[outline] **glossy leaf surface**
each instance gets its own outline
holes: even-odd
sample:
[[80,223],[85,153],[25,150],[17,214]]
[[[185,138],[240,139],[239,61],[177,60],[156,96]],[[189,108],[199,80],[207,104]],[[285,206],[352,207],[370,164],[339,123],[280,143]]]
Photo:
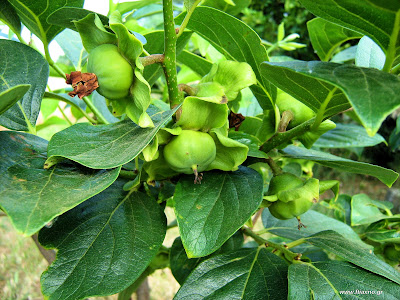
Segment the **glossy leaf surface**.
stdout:
[[115,181],[119,173],[119,169],[107,170],[93,170],[69,163],[62,163],[48,170],[42,169],[46,158],[47,141],[33,135],[3,130],[0,134],[0,175],[2,179],[0,187],[0,205],[9,216],[15,228],[20,232],[26,235],[32,235],[55,217],[69,210],[89,198],[101,192]]
[[300,147],[292,146],[288,146],[282,151],[287,155],[294,158],[304,159],[313,161],[324,166],[336,169],[341,171],[372,176],[377,178],[388,186],[390,187],[398,178],[398,174],[390,169],[386,169],[382,167],[361,162],[354,161],[336,156],[325,152],[315,150],[311,150]]
[[175,111],[159,112],[151,116],[155,126],[154,128],[141,128],[128,119],[117,123],[96,126],[86,123],[77,124],[55,134],[49,143],[48,152],[49,159],[56,157],[64,157],[77,162],[85,166],[95,169],[104,169],[113,168],[125,164],[132,160],[147,146],[164,123],[171,117]]
[[193,184],[194,175],[182,177],[176,187],[174,198],[175,206],[175,211],[182,240],[189,258],[205,256],[215,251],[247,221],[258,207],[262,200],[263,181],[261,177],[256,171],[241,166],[238,171],[232,172],[223,172],[215,171],[205,172],[201,184]]
[[0,116],[0,125],[15,130],[25,131],[29,130],[27,123],[28,121],[33,127],[39,114],[41,101],[45,90],[49,73],[49,65],[40,53],[30,47],[20,43],[7,40],[0,40],[0,74],[2,74],[0,78],[0,93],[15,86],[30,84],[31,88],[25,94],[21,101],[12,106],[7,112]]
[[264,299],[267,294],[269,299],[280,300],[287,297],[287,274],[288,266],[282,259],[271,253],[262,247],[248,249],[243,249],[213,257],[201,263],[191,274],[187,279],[174,298],[175,300],[186,299],[198,300],[203,299]]
[[125,181],[118,181],[103,192],[63,215],[49,228],[45,228],[40,231],[39,238],[40,243],[46,247],[58,249],[56,260],[42,275],[41,280],[43,294],[50,300],[55,299],[82,299],[97,295],[109,295],[122,291],[138,278],[156,254],[164,239],[166,228],[166,219],[162,209],[155,201],[145,194],[138,192],[128,194],[121,189]]
[[209,42],[229,60],[235,60],[241,62],[246,62],[251,66],[257,77],[258,84],[251,87],[252,91],[263,109],[274,109],[273,105],[276,95],[276,90],[261,73],[260,67],[260,63],[269,60],[265,47],[261,43],[260,37],[255,33],[253,29],[241,21],[221,11],[207,7],[197,7],[191,17],[187,27],[194,31]]
[[389,265],[373,254],[372,250],[366,247],[362,247],[360,243],[355,243],[336,232],[331,230],[327,230],[315,234],[305,239],[313,245],[333,253],[338,256],[358,266],[389,279],[399,284],[400,284],[400,273]]
[[84,2],[83,0],[38,0],[34,1],[26,0],[8,0],[15,8],[22,21],[26,27],[33,32],[36,36],[40,38],[42,42],[46,45],[60,32],[64,29],[58,26],[52,25],[47,22],[47,17],[59,8],[68,6],[69,7],[82,7]]

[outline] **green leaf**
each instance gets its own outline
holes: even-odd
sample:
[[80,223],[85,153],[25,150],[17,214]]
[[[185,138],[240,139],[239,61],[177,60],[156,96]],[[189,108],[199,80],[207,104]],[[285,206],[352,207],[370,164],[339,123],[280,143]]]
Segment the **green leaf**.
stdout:
[[203,299],[265,299],[267,295],[269,299],[274,299],[279,300],[287,298],[287,276],[288,266],[282,259],[271,253],[262,247],[250,249],[243,249],[213,257],[201,263],[190,275],[175,296],[173,300],[188,299],[198,300]]
[[377,178],[388,186],[390,187],[396,181],[398,177],[398,173],[388,169],[382,167],[361,162],[354,161],[336,156],[331,154],[320,151],[315,150],[311,150],[299,147],[293,146],[289,146],[282,150],[286,155],[293,158],[310,160],[327,167],[333,168],[341,171],[372,176]]
[[239,230],[232,236],[222,245],[220,249],[208,256],[200,258],[188,258],[185,251],[183,244],[180,237],[176,238],[173,243],[170,250],[170,265],[171,271],[177,281],[182,285],[191,272],[198,266],[198,264],[207,259],[216,255],[224,253],[231,251],[238,250],[242,247],[244,240],[243,233]]
[[216,151],[217,151],[215,160],[208,166],[207,170],[219,169],[225,171],[232,171],[237,170],[239,166],[246,160],[249,149],[247,146],[237,141],[225,136],[218,131],[218,129],[213,129],[211,132],[211,136],[212,136],[216,145]]
[[384,219],[388,216],[384,214],[374,205],[373,199],[372,201],[367,195],[363,194],[353,195],[351,202],[351,225],[354,226],[373,223],[382,219]]
[[49,159],[53,159],[56,157],[64,157],[77,162],[85,166],[95,169],[107,169],[116,167],[127,163],[135,158],[151,141],[163,124],[169,120],[178,107],[171,111],[157,113],[153,115],[154,128],[142,128],[133,123],[131,120],[126,120],[116,123],[104,125],[98,125],[94,126],[87,123],[79,123],[55,134],[49,143],[48,152]]
[[[386,53],[391,46],[396,53],[400,48],[400,41],[397,37],[400,28],[399,19],[399,13],[400,7],[397,1],[384,1],[368,0],[358,1],[336,0],[300,0],[300,3],[308,10],[315,15],[339,25],[356,31],[366,35],[373,39]],[[390,45],[391,39],[395,38],[393,46]]]
[[343,43],[349,40],[360,38],[362,37],[362,34],[338,25],[334,23],[329,22],[324,19],[319,18],[315,18],[308,22],[307,23],[307,27],[310,37],[311,42],[313,47],[321,61],[329,61],[332,57],[334,51]]
[[400,284],[400,273],[384,262],[376,256],[373,253],[369,248],[363,247],[361,243],[355,243],[334,231],[328,230],[327,231],[323,231],[306,238],[306,241],[315,246],[331,252],[336,255],[362,268],[387,278],[399,284]]
[[79,33],[82,39],[82,43],[87,52],[89,52],[99,46],[103,44],[117,44],[117,40],[116,35],[106,30],[101,20],[97,14],[91,13],[82,19],[74,22],[75,26]]
[[304,263],[290,265],[288,274],[289,286],[289,290],[288,299],[308,300],[309,299],[376,299],[383,294],[385,299],[397,299],[400,292],[400,286],[383,278],[348,263],[339,261],[330,261],[328,262],[316,262],[312,264]]
[[247,156],[259,158],[263,158],[267,159],[270,157],[264,152],[259,150],[261,142],[254,136],[244,132],[238,131],[230,131],[229,134],[229,138],[230,138],[247,146],[249,150],[247,154]]
[[205,256],[215,251],[248,220],[258,207],[262,200],[263,181],[260,175],[255,171],[249,168],[241,167],[237,172],[223,172],[217,171],[205,172],[201,184],[193,184],[193,176],[186,176],[182,177],[176,187],[174,198],[175,205],[174,206],[178,224],[182,240],[189,258]]
[[49,170],[42,169],[46,159],[47,141],[30,134],[8,131],[1,131],[0,136],[0,176],[2,180],[0,187],[0,205],[10,218],[15,228],[20,232],[28,236],[33,234],[45,225],[55,217],[69,210],[89,198],[101,192],[116,180],[120,169],[106,170],[91,170],[69,163],[63,163]]
[[356,66],[363,67],[375,68],[381,70],[385,63],[386,57],[384,53],[380,47],[372,40],[368,36],[364,36],[359,42],[357,46],[357,50],[355,58],[355,62]]
[[361,240],[358,235],[354,232],[352,228],[344,223],[332,218],[313,210],[311,210],[301,215],[301,222],[308,227],[298,230],[298,222],[295,218],[288,220],[280,220],[272,216],[268,209],[264,209],[262,215],[262,221],[264,226],[270,233],[294,240],[300,239],[325,230],[333,230],[339,233],[343,236],[351,240],[356,241],[361,243]]
[[73,7],[82,7],[85,0],[39,0],[35,1],[25,0],[7,0],[13,5],[25,26],[31,31],[47,46],[54,37],[64,29],[47,23],[47,17],[53,13],[56,10],[66,6]]
[[56,36],[55,40],[59,45],[67,57],[72,63],[76,67],[80,65],[84,61],[85,61],[87,57],[87,53],[84,49],[81,38],[78,32],[68,29],[66,29]]
[[314,144],[315,147],[328,148],[338,148],[361,147],[366,147],[373,146],[377,145],[381,143],[386,143],[385,139],[379,134],[376,134],[372,137],[369,136],[364,128],[360,126],[353,124],[345,124],[337,123],[335,128],[327,132],[320,137]]
[[8,0],[0,0],[0,20],[4,22],[14,33],[19,34],[21,31],[21,24],[20,19],[14,7],[10,4]]
[[4,91],[0,92],[0,115],[7,111],[9,109],[23,97],[30,88],[32,86],[29,84],[19,84],[21,85],[16,85],[11,88]]
[[326,108],[323,116],[330,116],[348,108],[347,97],[368,133],[371,136],[375,134],[386,117],[394,110],[400,106],[400,78],[392,74],[390,74],[371,68],[363,68],[347,64],[341,64],[322,62],[310,62],[297,61],[293,62],[273,63],[266,63],[262,64],[262,70],[267,77],[276,85],[317,112],[324,106],[320,105],[327,99],[328,94],[332,91],[334,87],[338,88]]
[[181,63],[187,66],[199,75],[204,76],[209,73],[213,64],[209,61],[205,59],[200,56],[186,50],[184,50],[177,56],[177,60]]
[[122,14],[124,14],[131,11],[136,10],[151,4],[158,2],[160,0],[138,0],[136,1],[126,2],[118,3],[116,9]]
[[15,130],[26,131],[35,125],[39,114],[41,101],[46,87],[49,73],[49,65],[40,53],[30,47],[20,43],[7,40],[0,40],[0,93],[16,86],[29,84],[31,87],[21,100],[0,116],[0,124],[5,127]]
[[56,260],[41,276],[42,293],[50,300],[55,299],[83,299],[92,296],[104,296],[114,294],[123,290],[135,281],[141,274],[156,254],[164,239],[166,230],[166,219],[162,209],[155,201],[145,194],[138,192],[128,194],[121,189],[125,181],[118,181],[98,195],[86,201],[79,206],[59,217],[55,223],[49,228],[45,228],[40,231],[39,240],[44,247],[58,249]]
[[[154,31],[144,35],[147,41],[147,45],[144,45],[145,50],[151,54],[159,54],[164,52],[164,31]],[[156,81],[163,73],[162,67],[158,64],[147,65],[144,70],[143,75],[147,82],[152,86]],[[181,52],[188,42],[193,33],[190,32],[185,32],[177,39],[177,48],[176,46],[177,56]]]
[[[261,40],[254,30],[244,23],[236,18],[218,10],[208,7],[197,7],[194,11],[186,28],[194,31],[209,42],[220,52],[225,55],[228,60],[235,60],[239,62],[246,62],[252,67],[257,79],[257,84],[251,87],[252,91],[263,109],[274,109],[274,103],[276,95],[276,89],[268,82],[267,77],[262,76],[260,68],[260,63],[264,61],[268,61],[268,56],[265,47],[261,44]],[[182,19],[182,15],[177,19]]]
[[[94,14],[94,12],[82,8],[74,7],[63,7],[56,10],[51,14],[47,18],[47,23],[59,26],[63,28],[68,28],[75,31],[78,31],[74,21],[78,21],[85,18],[90,14]],[[100,14],[97,14],[100,20],[103,25],[108,25],[108,17]]]
[[229,110],[227,104],[220,104],[204,101],[203,98],[194,96],[189,96],[184,99],[182,106],[182,112],[179,119],[176,123],[176,125],[182,127],[182,129],[199,130],[206,132],[213,128],[218,128],[224,125],[228,117],[228,112]]

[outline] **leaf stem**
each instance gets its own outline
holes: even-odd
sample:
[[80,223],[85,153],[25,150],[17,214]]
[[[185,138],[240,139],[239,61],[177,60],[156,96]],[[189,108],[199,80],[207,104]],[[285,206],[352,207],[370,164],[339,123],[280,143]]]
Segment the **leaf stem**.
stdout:
[[255,233],[249,228],[245,227],[242,227],[242,232],[246,235],[252,237],[258,244],[263,245],[263,243],[266,247],[270,247],[274,248],[283,253],[286,258],[290,261],[295,259],[295,257],[298,257],[298,254],[293,252],[289,250],[287,245],[283,245],[272,242],[263,238],[259,236]]
[[289,249],[297,246],[304,243],[305,241],[306,240],[302,238],[300,239],[299,239],[290,243],[289,243],[286,245]]
[[81,112],[87,119],[87,120],[93,124],[95,124],[98,122],[89,115],[87,114],[85,110],[84,110],[73,102],[72,101],[68,101],[62,97],[56,94],[45,92],[44,98],[46,98],[52,100],[62,101],[73,106]]
[[328,94],[324,101],[321,105],[315,118],[315,121],[311,128],[311,130],[316,130],[323,120],[326,109],[329,103],[332,99],[337,89],[336,85]]
[[176,57],[176,47],[177,35],[175,30],[175,26],[173,12],[173,0],[163,0],[164,31],[164,53],[165,57],[163,66],[166,80],[168,88],[169,98],[171,108],[179,104],[180,102],[180,95],[177,84]]
[[274,160],[270,157],[267,159],[266,160],[267,163],[271,169],[274,176],[276,176],[282,174],[283,172],[282,170]]
[[70,126],[74,125],[71,120],[67,117],[64,111],[58,103],[57,107],[63,116],[65,120],[69,123]]
[[400,11],[398,11],[395,18],[393,31],[392,32],[387,50],[385,63],[382,69],[382,71],[386,72],[390,72],[391,69],[396,55],[396,46],[400,29]]
[[94,105],[90,99],[86,96],[82,98],[82,99],[90,109],[96,117],[99,122],[99,123],[104,124],[109,124],[109,123],[100,112]]
[[144,67],[149,65],[157,63],[161,63],[161,65],[164,61],[164,57],[165,58],[164,54],[154,54],[149,56],[141,57],[139,58],[141,62]]
[[299,125],[288,131],[284,132],[278,132],[274,135],[268,140],[260,147],[260,150],[266,153],[267,153],[278,146],[284,143],[288,142],[292,139],[303,134],[308,131],[311,127],[315,120],[315,118],[313,118]]
[[181,36],[185,29],[190,19],[190,18],[194,11],[197,6],[202,0],[197,0],[191,5],[190,9],[187,12],[185,17],[182,23],[179,28],[179,32],[177,33],[177,37]]
[[179,84],[178,87],[179,90],[184,92],[190,96],[192,96],[196,95],[196,89],[186,84]]
[[36,135],[36,127],[31,124],[30,121],[26,115],[25,111],[24,110],[20,101],[17,102],[17,103],[24,117],[24,119],[27,125],[29,132],[30,133]]
[[287,127],[291,120],[292,121],[294,117],[294,116],[293,112],[289,110],[288,111],[284,111],[282,114],[281,120],[280,120],[278,128],[278,132],[285,132]]

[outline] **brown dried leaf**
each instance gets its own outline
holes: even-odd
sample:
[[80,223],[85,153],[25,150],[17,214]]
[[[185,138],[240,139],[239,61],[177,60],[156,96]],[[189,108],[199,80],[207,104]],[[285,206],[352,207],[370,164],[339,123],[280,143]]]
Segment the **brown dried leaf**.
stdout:
[[81,99],[85,96],[89,95],[95,90],[99,87],[97,79],[97,76],[93,73],[82,73],[79,71],[75,71],[77,72],[71,72],[71,74],[66,74],[66,82],[67,84],[71,84],[74,90],[71,92],[67,94],[72,97],[73,97],[77,95]]

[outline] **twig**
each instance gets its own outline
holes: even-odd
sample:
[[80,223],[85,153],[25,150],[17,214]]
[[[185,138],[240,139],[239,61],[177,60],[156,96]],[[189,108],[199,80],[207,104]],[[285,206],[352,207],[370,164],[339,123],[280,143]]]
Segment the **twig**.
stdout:
[[164,49],[164,55],[165,55],[163,67],[168,88],[169,98],[171,108],[174,107],[180,103],[180,98],[177,83],[176,56],[176,47],[177,35],[175,29],[174,17],[173,12],[173,0],[163,0],[164,31],[164,40],[165,44]]
[[140,60],[143,66],[147,66],[152,64],[159,63],[161,64],[164,63],[164,58],[165,58],[164,54],[153,54],[148,56],[142,57],[140,57]]

